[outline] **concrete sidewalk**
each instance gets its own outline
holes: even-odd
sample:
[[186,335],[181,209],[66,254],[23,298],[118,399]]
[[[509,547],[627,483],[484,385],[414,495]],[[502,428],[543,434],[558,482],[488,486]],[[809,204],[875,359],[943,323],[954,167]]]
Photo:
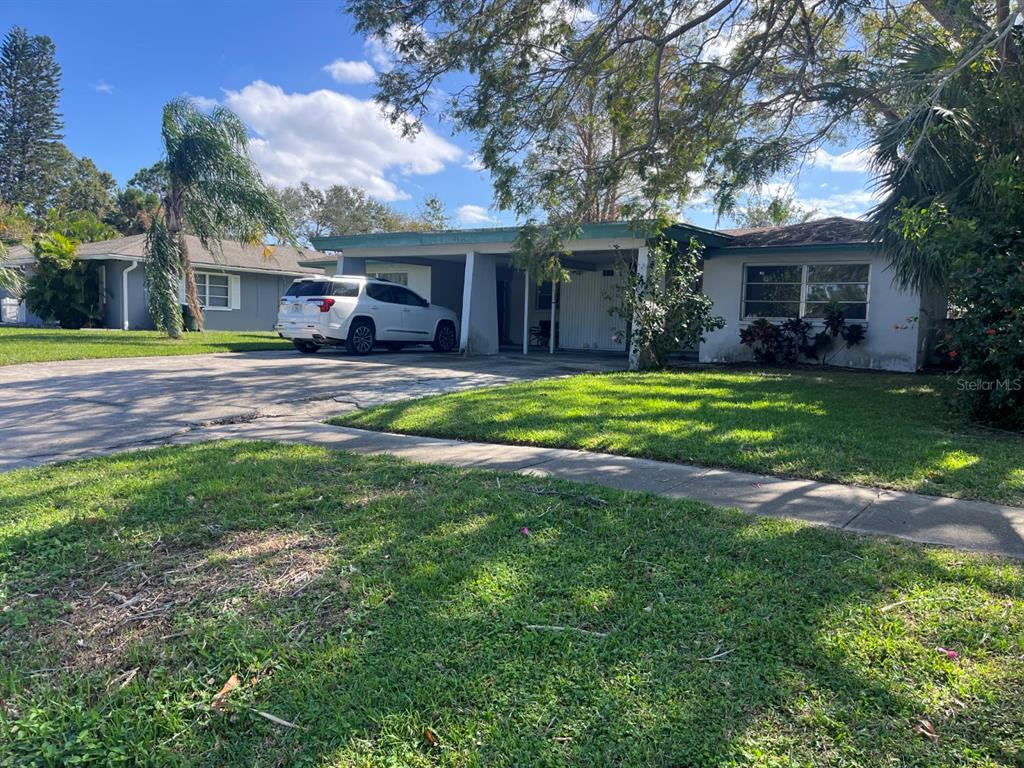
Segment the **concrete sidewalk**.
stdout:
[[269,423],[265,421],[208,427],[179,437],[175,443],[227,438],[306,443],[363,454],[389,454],[417,462],[498,470],[598,484],[623,490],[648,492],[669,498],[695,500],[722,507],[733,507],[758,515],[794,518],[818,525],[1024,559],[1024,509],[978,501],[923,496],[917,494],[803,480],[792,480],[760,475],[572,450],[469,442],[373,432],[309,422]]

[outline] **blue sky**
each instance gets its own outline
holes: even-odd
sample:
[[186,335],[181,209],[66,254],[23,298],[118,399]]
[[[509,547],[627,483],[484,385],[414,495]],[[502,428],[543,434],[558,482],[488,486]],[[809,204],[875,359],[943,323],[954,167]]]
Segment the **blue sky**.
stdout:
[[[65,141],[73,152],[90,157],[124,184],[136,170],[160,158],[159,113],[165,101],[182,94],[226,104],[242,116],[253,133],[253,157],[271,183],[352,183],[404,210],[414,210],[425,195],[438,194],[460,226],[489,226],[514,223],[509,215],[490,210],[491,188],[487,175],[473,168],[473,143],[435,122],[413,143],[402,140],[383,122],[371,100],[373,70],[384,64],[384,49],[357,36],[337,0],[214,2],[74,2],[5,0],[0,6],[0,33],[16,24],[54,39],[63,73]],[[869,181],[861,155],[855,148],[827,147],[793,179],[779,179],[779,186],[791,186],[800,200],[823,215],[856,215],[870,207]],[[714,215],[697,201],[685,214],[695,224],[714,226]]]

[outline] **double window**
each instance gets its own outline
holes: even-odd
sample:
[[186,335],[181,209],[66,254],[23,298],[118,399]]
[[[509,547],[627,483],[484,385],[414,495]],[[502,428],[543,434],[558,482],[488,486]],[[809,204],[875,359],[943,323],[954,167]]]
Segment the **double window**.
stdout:
[[202,272],[196,272],[197,291],[200,303],[204,308],[227,309],[231,308],[230,295],[230,283],[228,275]]
[[867,320],[867,315],[870,268],[868,264],[837,263],[805,265],[748,265],[744,267],[743,319],[766,318],[781,319],[795,317],[819,318],[824,316],[827,305],[837,302],[848,320]]

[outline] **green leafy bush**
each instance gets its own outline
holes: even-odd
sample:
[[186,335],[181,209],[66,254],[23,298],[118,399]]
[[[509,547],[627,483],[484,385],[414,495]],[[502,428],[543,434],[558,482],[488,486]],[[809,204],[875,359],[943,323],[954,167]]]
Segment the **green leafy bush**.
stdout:
[[75,260],[76,242],[58,233],[52,233],[37,239],[34,245],[35,257],[34,273],[28,281],[25,296],[27,308],[45,321],[56,321],[64,328],[75,329],[100,325],[103,318],[101,289],[100,266],[94,262]]
[[1024,218],[1024,172],[1015,171],[1015,179],[1005,191],[1002,184],[991,184],[1002,193],[995,198],[1003,215],[995,216],[978,208],[963,207],[963,216],[940,201],[920,209],[906,205],[899,209],[899,218],[891,225],[905,243],[913,246],[925,261],[944,266],[944,285],[957,318],[939,347],[958,369],[957,392],[959,405],[974,421],[1012,429],[1024,429],[1024,235],[1019,224]]
[[724,319],[711,314],[712,301],[700,291],[702,244],[694,238],[684,247],[671,238],[660,236],[652,239],[648,254],[648,268],[646,277],[638,276],[634,270],[622,269],[631,276],[624,282],[620,300],[610,312],[624,321],[632,323],[632,338],[641,351],[641,367],[664,367],[673,353],[695,348],[703,340],[706,333],[724,327]]
[[845,349],[858,345],[866,338],[866,330],[862,324],[847,324],[839,303],[827,305],[820,332],[814,333],[814,325],[805,319],[791,318],[778,325],[762,317],[739,330],[741,344],[750,348],[757,362],[773,365],[795,365],[804,360],[819,360],[823,365],[828,362],[829,354],[835,351],[837,343],[842,340]]
[[955,285],[954,300],[965,309],[952,328],[948,342],[950,358],[960,362],[958,389],[962,406],[973,419],[1015,429],[1024,428],[1024,240],[1004,244],[993,253],[965,252],[955,262],[953,280]]

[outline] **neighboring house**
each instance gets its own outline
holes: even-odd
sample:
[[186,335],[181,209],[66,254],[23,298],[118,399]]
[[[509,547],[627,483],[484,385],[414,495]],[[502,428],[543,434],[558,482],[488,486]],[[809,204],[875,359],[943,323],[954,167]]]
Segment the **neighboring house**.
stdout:
[[[626,221],[583,225],[578,238],[566,245],[571,254],[562,259],[572,279],[558,286],[534,284],[510,263],[517,228],[504,228],[356,235],[313,239],[315,249],[332,253],[299,261],[302,266],[322,268],[329,274],[374,275],[408,285],[431,301],[454,310],[460,317],[460,346],[465,353],[494,354],[505,344],[527,351],[547,349],[554,329],[554,348],[629,353],[628,325],[612,313],[627,269],[646,270],[648,243]],[[922,366],[933,325],[945,317],[945,299],[895,288],[885,258],[876,244],[869,242],[867,224],[849,219],[832,218],[793,226],[758,230],[713,231],[684,224],[674,225],[667,234],[684,244],[694,237],[705,245],[704,290],[727,324],[699,346],[701,362],[734,362],[752,360],[751,351],[739,344],[739,329],[759,317],[813,316],[830,296],[842,300],[849,322],[861,322],[867,329],[866,341],[850,350],[838,350],[830,359],[834,364],[910,372]]]
[[[223,254],[215,254],[203,248],[196,237],[188,235],[188,249],[196,274],[199,297],[205,309],[205,328],[212,330],[272,330],[276,320],[279,300],[295,277],[321,273],[318,269],[299,266],[299,261],[309,255],[286,245],[271,246],[265,255],[263,246],[240,245],[237,241],[222,241]],[[104,306],[104,327],[123,329],[154,329],[149,315],[144,273],[146,235],[135,235],[111,240],[82,244],[77,248],[76,258],[100,262],[102,266],[102,302]],[[1,322],[18,322],[28,325],[40,325],[40,319],[8,299],[2,304],[8,316]],[[6,263],[23,268],[29,277],[35,260],[30,248],[20,246],[10,249]],[[181,298],[184,304],[184,290],[182,285]]]

